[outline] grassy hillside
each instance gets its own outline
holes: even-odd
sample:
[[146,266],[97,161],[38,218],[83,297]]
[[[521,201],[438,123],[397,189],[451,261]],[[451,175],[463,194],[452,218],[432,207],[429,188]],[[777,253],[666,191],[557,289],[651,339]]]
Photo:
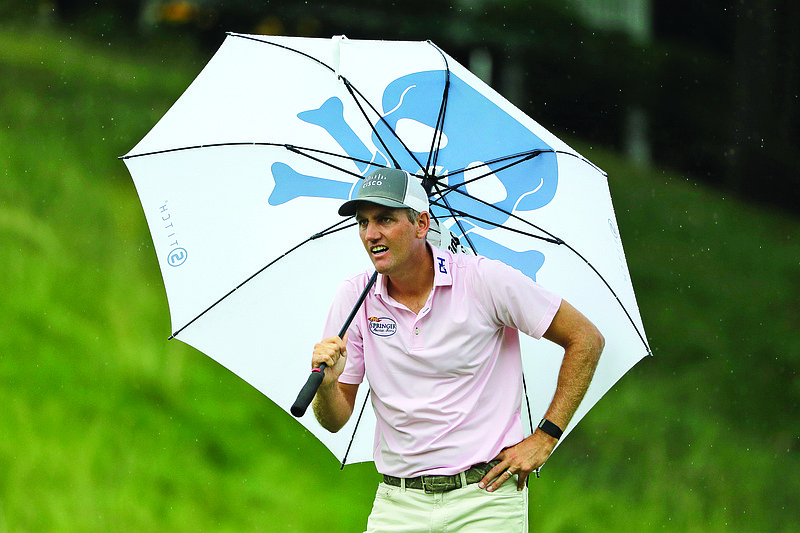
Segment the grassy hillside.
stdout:
[[[0,532],[35,531],[362,531],[377,479],[373,465],[348,466],[343,472],[319,443],[256,391],[201,354],[177,342],[167,342],[169,320],[163,289],[142,211],[124,165],[116,159],[140,139],[192,80],[204,62],[174,43],[131,52],[114,43],[90,43],[67,33],[0,30],[0,395]],[[659,170],[640,170],[598,148],[577,145],[579,150],[608,172],[620,226],[644,322],[655,357],[642,361],[584,420],[532,484],[531,521],[537,531],[796,531],[800,518],[794,496],[800,492],[797,426],[798,416],[800,345],[793,337],[800,323],[800,221],[709,191],[682,176]]]

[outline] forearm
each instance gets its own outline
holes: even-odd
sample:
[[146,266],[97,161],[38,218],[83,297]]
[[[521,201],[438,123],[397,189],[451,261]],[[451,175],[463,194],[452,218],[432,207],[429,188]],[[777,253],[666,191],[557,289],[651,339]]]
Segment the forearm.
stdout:
[[349,419],[352,413],[352,404],[343,390],[343,387],[337,382],[329,384],[324,383],[318,390],[314,398],[312,406],[315,416],[322,427],[333,433],[338,432],[346,423]]
[[566,346],[563,361],[559,373],[556,391],[545,416],[549,420],[563,429],[569,424],[585,395],[591,382],[604,346],[603,336],[593,327],[578,339]]

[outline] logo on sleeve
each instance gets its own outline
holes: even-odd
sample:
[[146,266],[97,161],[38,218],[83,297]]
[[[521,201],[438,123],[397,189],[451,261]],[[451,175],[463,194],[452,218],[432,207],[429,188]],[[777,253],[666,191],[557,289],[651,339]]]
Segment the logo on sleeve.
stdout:
[[387,337],[395,334],[397,330],[397,324],[392,318],[386,317],[368,317],[369,325],[369,329],[372,334],[383,337]]

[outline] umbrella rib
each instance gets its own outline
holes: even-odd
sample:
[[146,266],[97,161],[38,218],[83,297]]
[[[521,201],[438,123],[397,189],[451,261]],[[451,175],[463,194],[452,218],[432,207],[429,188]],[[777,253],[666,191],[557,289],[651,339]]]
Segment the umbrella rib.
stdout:
[[[486,165],[504,162],[517,158],[519,159],[499,168],[495,170],[490,169],[488,172],[465,181],[455,186],[448,186],[449,189],[457,189],[471,183],[514,166],[530,160],[544,153],[556,153],[556,151],[535,149],[530,151],[502,157],[483,163]],[[466,167],[450,173],[452,175],[465,173],[468,169]]]
[[530,403],[528,395],[526,381],[524,372],[522,372],[522,380],[523,388],[529,420],[530,428],[530,434],[532,435],[534,432],[532,412],[531,410]]
[[313,157],[303,152],[308,152],[320,154],[347,160],[357,163],[362,163],[366,165],[376,165],[373,161],[332,152],[308,147],[300,147],[288,144],[283,146],[294,153],[298,154],[331,167],[335,168],[359,178],[363,177],[361,174],[343,169],[335,165]]
[[[512,228],[503,225],[453,208],[449,204],[441,205],[438,200],[434,200],[430,203],[435,206],[444,208],[448,210],[454,218],[459,217],[471,219],[497,228],[558,245],[567,244],[563,240],[551,234],[545,230],[528,221],[511,214],[510,216],[548,235],[548,236],[537,235],[520,229]],[[506,211],[495,207],[499,211],[509,215]],[[480,199],[469,197],[483,203]],[[459,224],[459,228],[463,231],[463,227]],[[468,238],[466,234],[463,235]]]
[[450,84],[450,70],[446,55],[430,41],[426,41],[439,52],[443,59],[445,66],[445,81],[442,98],[442,102],[440,106],[439,114],[437,118],[434,136],[425,171],[426,175],[434,173],[437,164],[439,151],[441,147],[442,139],[444,135],[444,121],[446,113],[449,96]]
[[351,448],[355,439],[356,432],[359,426],[366,406],[370,395],[371,389],[368,389],[366,394],[353,430],[351,437],[344,455],[342,460],[340,470],[343,470],[348,456]]
[[329,152],[307,148],[301,148],[289,145],[286,145],[287,150],[321,164],[353,176],[359,179],[364,177],[360,174],[350,170],[344,169],[332,163],[326,161],[322,159],[303,152],[303,150],[338,157],[356,162],[361,162],[367,164],[373,164],[369,161],[357,158],[352,158]]
[[[546,149],[534,149],[493,159],[484,162],[484,166],[508,161],[517,158],[521,159],[494,172],[498,172],[506,169],[516,164],[524,162],[544,153],[551,153],[557,155],[563,155],[573,157],[581,160],[596,169],[604,175],[606,174],[595,165],[583,157],[578,154],[562,150]],[[448,186],[449,189],[457,188],[492,174],[490,172],[471,179],[456,186]],[[466,167],[461,169],[450,171],[448,175],[455,175],[464,173],[469,169]]]
[[624,312],[646,349],[649,355],[653,355],[650,346],[639,329],[625,306],[617,294],[608,282],[598,270],[580,253],[570,245],[563,241],[562,244],[575,254],[578,257],[585,262],[588,267],[599,277],[614,297]]
[[[393,154],[389,150],[384,141],[378,133],[376,128],[372,121],[369,118],[366,111],[356,95],[356,92],[364,98],[345,77],[340,76],[340,78],[343,82],[347,90],[367,123],[391,159],[396,169],[401,167],[400,166]],[[373,106],[367,102],[370,107],[377,113],[377,112]]]
[[280,44],[268,41],[265,41],[246,34],[240,34],[231,32],[227,32],[227,35],[234,37],[250,40],[263,44],[269,45],[284,49],[298,54],[312,60],[313,61],[333,72],[336,72],[331,66],[308,54],[299,50]]
[[442,206],[434,200],[433,204],[444,208],[448,210],[450,214],[455,221],[460,230],[473,252],[477,255],[478,252],[474,244],[470,238],[466,230],[463,226],[460,219],[456,217],[456,213],[450,205],[444,194],[440,193],[440,186],[442,185],[437,182],[436,185],[437,191],[441,200],[445,202],[445,206]]
[[364,164],[369,165],[374,163],[370,161],[333,152],[307,147],[302,147],[289,144],[264,142],[248,141],[250,142],[233,142],[208,144],[166,149],[130,155],[121,156],[117,159],[129,159],[146,156],[157,155],[168,153],[207,148],[212,148],[228,146],[256,146],[284,148],[292,152],[359,178],[363,177],[359,174],[339,167],[334,164],[312,156],[308,153],[315,153]]
[[179,334],[206,314],[242,287],[251,281],[267,269],[294,251],[300,248],[304,245],[319,238],[353,227],[356,224],[342,225],[350,219],[345,219],[309,237],[293,247],[261,268],[236,286],[180,328],[170,335],[169,340],[176,338]]
[[124,160],[147,156],[183,151],[207,148],[213,148],[227,146],[253,146],[286,147],[289,145],[281,143],[257,142],[252,141],[250,142],[236,142],[214,143],[196,145],[158,150],[129,155],[119,156],[118,159],[122,159]]

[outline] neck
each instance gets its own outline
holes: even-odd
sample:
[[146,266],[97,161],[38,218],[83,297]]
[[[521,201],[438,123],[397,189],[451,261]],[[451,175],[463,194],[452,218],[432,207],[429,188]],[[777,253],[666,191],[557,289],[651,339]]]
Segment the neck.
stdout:
[[390,296],[416,312],[423,306],[433,286],[434,278],[433,258],[426,244],[419,258],[418,267],[401,274],[395,273],[387,277],[387,288]]

